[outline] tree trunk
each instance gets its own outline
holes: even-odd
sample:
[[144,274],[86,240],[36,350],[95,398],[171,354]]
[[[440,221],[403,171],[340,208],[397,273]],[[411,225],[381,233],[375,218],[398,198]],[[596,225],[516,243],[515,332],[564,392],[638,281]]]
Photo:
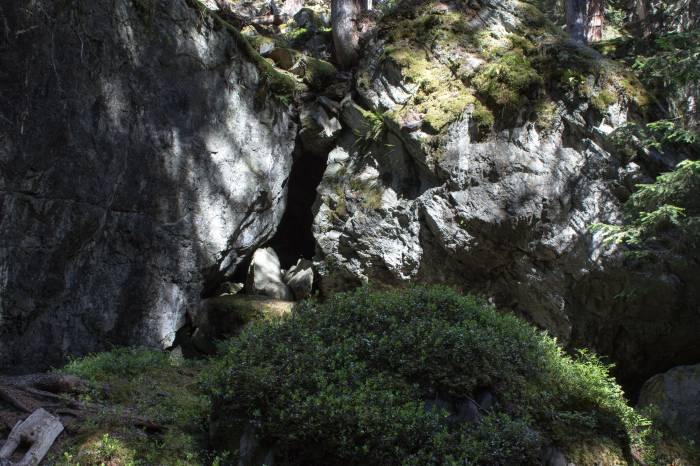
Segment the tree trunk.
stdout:
[[642,37],[646,38],[651,35],[652,31],[649,14],[650,10],[649,0],[636,0],[635,5],[635,19],[639,26],[638,29]]
[[688,19],[687,30],[694,29],[700,25],[700,0],[689,0],[688,9]]
[[580,42],[585,43],[586,39],[586,0],[565,0],[565,8],[567,29],[573,40]]
[[358,58],[359,31],[357,25],[357,21],[361,11],[361,5],[359,0],[331,0],[331,7],[332,33],[337,63],[342,68],[350,68],[355,64]]
[[594,43],[602,40],[602,36],[604,20],[604,0],[590,0],[588,5],[587,24],[587,39],[589,43]]

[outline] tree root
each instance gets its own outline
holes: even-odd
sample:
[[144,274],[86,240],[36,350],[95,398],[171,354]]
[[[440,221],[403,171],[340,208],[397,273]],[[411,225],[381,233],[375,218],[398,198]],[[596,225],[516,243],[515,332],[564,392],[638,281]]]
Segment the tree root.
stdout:
[[[52,414],[61,418],[64,422],[69,424],[73,421],[80,421],[104,411],[105,406],[80,400],[75,397],[88,391],[88,385],[82,379],[69,375],[54,373],[40,373],[20,376],[0,376],[0,431],[3,425],[8,429],[12,427],[21,419],[41,408]],[[164,427],[154,420],[128,410],[117,414],[123,424],[130,424],[152,433],[164,431]]]

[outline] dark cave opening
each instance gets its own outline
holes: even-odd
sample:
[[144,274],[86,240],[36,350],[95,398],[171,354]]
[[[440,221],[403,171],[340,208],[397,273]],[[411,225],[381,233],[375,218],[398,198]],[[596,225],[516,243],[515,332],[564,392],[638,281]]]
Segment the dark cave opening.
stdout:
[[316,244],[312,229],[314,217],[313,207],[317,194],[317,188],[320,183],[327,164],[327,154],[320,156],[316,154],[305,152],[298,140],[294,156],[294,161],[289,179],[287,205],[286,209],[274,237],[263,246],[273,248],[280,258],[281,267],[286,270],[293,265],[301,258],[312,259],[315,253]]
[[[328,154],[318,155],[303,150],[301,142],[298,138],[294,150],[292,167],[288,180],[287,205],[277,230],[272,238],[258,247],[272,247],[279,256],[281,268],[288,269],[301,258],[312,259],[315,253],[316,244],[312,229],[314,217],[313,207],[317,194],[317,188],[321,181],[327,164]],[[209,273],[208,278],[205,279],[201,297],[208,298],[216,294],[222,282],[245,283],[255,247],[249,253],[237,266],[231,275],[225,276],[219,272],[218,267]]]

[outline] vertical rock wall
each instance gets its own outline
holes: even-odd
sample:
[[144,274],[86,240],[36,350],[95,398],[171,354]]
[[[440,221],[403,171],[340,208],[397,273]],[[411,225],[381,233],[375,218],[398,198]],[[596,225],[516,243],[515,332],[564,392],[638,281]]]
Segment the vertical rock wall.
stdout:
[[284,210],[296,128],[287,110],[261,91],[259,72],[237,48],[229,32],[216,29],[184,0],[138,0],[8,1],[0,6],[0,280],[0,370],[29,369],[60,363],[66,355],[101,350],[113,344],[141,344],[168,347],[183,321],[187,304],[199,298],[205,273],[233,271],[245,256],[273,235]]

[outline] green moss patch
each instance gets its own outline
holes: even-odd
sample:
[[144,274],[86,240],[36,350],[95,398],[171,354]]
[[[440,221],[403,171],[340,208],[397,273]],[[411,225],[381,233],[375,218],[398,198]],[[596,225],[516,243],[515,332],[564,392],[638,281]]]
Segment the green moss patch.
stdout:
[[[406,81],[414,86],[416,90],[409,104],[392,112],[388,115],[395,121],[401,121],[407,114],[416,112],[422,116],[425,131],[433,134],[437,134],[450,123],[456,120],[469,106],[478,104],[472,90],[465,85],[461,80],[455,78],[450,69],[442,64],[427,57],[425,51],[408,46],[388,48],[385,53],[386,59],[394,62],[401,70]],[[489,116],[482,112],[478,117],[488,121]]]
[[334,65],[326,61],[307,56],[302,57],[303,76],[304,82],[308,84],[310,88],[319,91],[323,90],[335,81],[337,70]]
[[[604,115],[613,103],[630,104],[633,109],[642,109],[650,103],[643,86],[625,67],[603,58],[592,50],[569,42],[543,14],[538,1],[514,2],[511,12],[518,20],[510,33],[486,26],[477,16],[489,14],[484,9],[454,8],[439,2],[414,0],[404,3],[400,13],[385,16],[381,19],[379,36],[384,42],[385,51],[383,59],[389,70],[398,67],[404,81],[416,87],[410,100],[387,114],[391,119],[399,123],[407,117],[413,122],[419,114],[425,133],[438,135],[469,108],[482,136],[493,126],[508,127],[518,123],[521,118],[537,119],[538,127],[544,123],[542,101],[553,102],[563,100],[574,105],[587,102],[589,107]],[[372,84],[370,75],[359,73],[357,82],[359,89],[368,89]]]
[[[164,352],[143,348],[121,348],[71,361],[62,371],[85,379],[91,388],[84,401],[99,407],[71,431],[69,436],[62,438],[49,462],[58,466],[87,466],[103,464],[129,466],[163,464],[182,466],[211,464],[212,456],[206,449],[208,400],[203,394],[198,383],[199,374],[207,367],[208,362],[179,360]],[[161,426],[159,430],[149,430],[135,422],[136,418],[147,418]]]
[[214,12],[210,10],[198,0],[192,0],[203,15],[208,15],[213,19],[216,24],[225,29],[232,35],[236,44],[249,60],[255,64],[262,76],[263,80],[263,84],[258,91],[261,97],[269,94],[286,104],[296,91],[302,88],[293,75],[277,69],[257,52],[240,31],[224,20]]
[[261,296],[235,294],[237,295],[224,295],[212,298],[206,301],[210,314],[216,314],[217,319],[229,321],[232,325],[243,326],[248,324],[256,320],[273,318],[287,313],[291,311],[293,303],[288,301],[283,301]]
[[481,95],[498,107],[507,111],[516,111],[530,102],[543,85],[543,80],[539,73],[533,66],[532,60],[528,57],[522,47],[514,47],[506,50],[498,50],[493,53],[494,58],[479,69],[473,80],[474,86]]

